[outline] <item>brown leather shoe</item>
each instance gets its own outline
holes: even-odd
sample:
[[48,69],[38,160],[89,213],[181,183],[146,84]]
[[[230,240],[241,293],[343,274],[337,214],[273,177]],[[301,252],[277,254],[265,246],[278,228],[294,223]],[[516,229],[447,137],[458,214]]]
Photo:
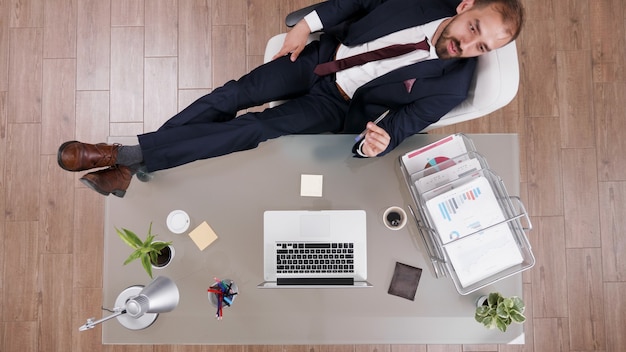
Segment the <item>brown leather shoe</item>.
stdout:
[[81,177],[80,181],[88,187],[103,195],[107,196],[111,193],[120,198],[124,197],[127,189],[130,184],[132,177],[132,173],[129,167],[121,165],[116,165],[109,168],[88,173]]
[[57,160],[60,167],[68,171],[82,171],[102,167],[112,166],[116,164],[117,156],[120,145],[109,145],[104,143],[96,144],[88,144],[75,141],[70,141],[62,144],[59,148],[57,156]]

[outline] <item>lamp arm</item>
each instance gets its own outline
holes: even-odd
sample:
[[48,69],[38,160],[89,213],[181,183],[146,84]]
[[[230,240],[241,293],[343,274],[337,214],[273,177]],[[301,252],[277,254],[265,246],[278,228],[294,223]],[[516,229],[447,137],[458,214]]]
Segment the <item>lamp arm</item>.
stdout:
[[113,309],[114,312],[115,313],[103,318],[93,322],[93,318],[88,318],[86,324],[82,325],[84,326],[79,327],[79,331],[85,331],[94,328],[95,326],[96,325],[116,317],[126,313],[126,310],[123,308],[117,307]]

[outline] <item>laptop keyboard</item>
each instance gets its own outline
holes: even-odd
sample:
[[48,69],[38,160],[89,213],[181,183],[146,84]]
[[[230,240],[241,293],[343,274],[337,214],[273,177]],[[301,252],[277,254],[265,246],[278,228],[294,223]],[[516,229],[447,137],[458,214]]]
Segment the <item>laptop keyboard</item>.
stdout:
[[353,243],[311,243],[289,242],[277,242],[277,273],[354,273],[354,247]]

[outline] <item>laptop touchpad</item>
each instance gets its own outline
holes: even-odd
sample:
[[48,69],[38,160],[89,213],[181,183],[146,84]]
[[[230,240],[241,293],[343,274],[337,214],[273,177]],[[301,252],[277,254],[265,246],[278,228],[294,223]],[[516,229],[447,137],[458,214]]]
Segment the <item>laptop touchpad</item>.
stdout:
[[300,233],[302,237],[330,237],[330,218],[328,215],[320,214],[313,215],[302,215],[300,223],[301,227]]

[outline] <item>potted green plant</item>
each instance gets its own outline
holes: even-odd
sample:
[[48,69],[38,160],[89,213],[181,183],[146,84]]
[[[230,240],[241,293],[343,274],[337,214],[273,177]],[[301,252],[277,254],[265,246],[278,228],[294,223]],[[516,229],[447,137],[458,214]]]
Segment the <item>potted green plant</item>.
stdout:
[[170,246],[172,242],[155,241],[156,235],[151,234],[152,223],[150,223],[149,229],[145,240],[142,241],[133,231],[123,228],[121,229],[115,228],[117,233],[122,240],[134,250],[125,261],[124,264],[125,265],[137,259],[140,259],[143,267],[150,277],[153,278],[152,271],[153,266],[158,267],[162,267],[168,264],[173,254],[173,250]]
[[478,300],[475,315],[475,320],[481,323],[486,327],[490,329],[497,328],[503,332],[507,331],[507,328],[512,322],[523,323],[526,319],[524,315],[525,305],[522,299],[516,296],[508,297],[503,297],[500,293],[496,292],[482,297]]

